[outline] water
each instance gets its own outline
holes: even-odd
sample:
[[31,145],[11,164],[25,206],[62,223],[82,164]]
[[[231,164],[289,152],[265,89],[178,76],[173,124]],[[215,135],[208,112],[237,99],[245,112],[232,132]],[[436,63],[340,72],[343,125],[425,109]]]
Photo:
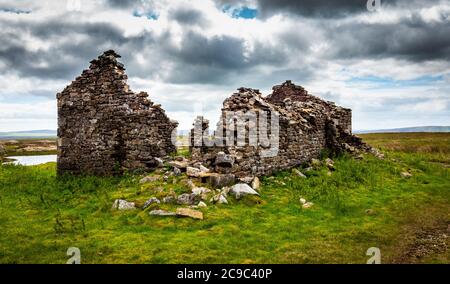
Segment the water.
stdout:
[[31,166],[43,164],[50,162],[56,162],[57,160],[57,155],[40,155],[36,156],[11,156],[6,158],[14,159],[14,161],[12,161],[13,164],[27,166]]

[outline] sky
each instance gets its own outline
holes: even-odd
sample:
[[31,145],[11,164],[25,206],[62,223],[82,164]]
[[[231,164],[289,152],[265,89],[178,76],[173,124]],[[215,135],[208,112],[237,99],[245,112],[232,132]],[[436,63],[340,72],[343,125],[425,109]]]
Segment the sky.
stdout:
[[151,100],[162,105],[169,117],[180,122],[179,129],[190,129],[195,116],[202,114],[213,123],[217,121],[223,101],[241,87],[259,88],[264,95],[270,94],[272,87],[288,80],[304,87],[312,94],[353,110],[353,130],[363,130],[435,125],[450,125],[450,0],[380,0],[381,5],[367,7],[368,0],[276,0],[148,0],[78,0],[32,1],[22,0],[8,1],[0,0],[0,132],[57,128],[56,95],[88,66],[89,62],[106,50],[113,49],[122,56],[120,60],[126,67],[132,91],[148,91]]

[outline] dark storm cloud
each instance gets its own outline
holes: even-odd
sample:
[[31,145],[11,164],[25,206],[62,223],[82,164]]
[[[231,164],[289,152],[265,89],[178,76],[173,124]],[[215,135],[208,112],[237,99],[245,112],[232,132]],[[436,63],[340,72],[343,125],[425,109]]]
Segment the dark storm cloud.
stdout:
[[333,44],[332,56],[336,59],[362,59],[367,58],[371,59],[392,58],[403,59],[411,61],[446,60],[450,60],[450,25],[448,20],[440,22],[431,23],[427,23],[417,16],[410,19],[403,19],[399,23],[391,24],[377,24],[350,23],[336,27],[330,27],[328,32],[329,38]]
[[[9,32],[5,30],[0,33],[1,38],[8,38],[0,48],[0,60],[6,65],[8,69],[13,71],[24,77],[35,77],[53,79],[68,79],[73,77],[79,73],[83,68],[86,68],[89,61],[97,56],[103,51],[111,48],[123,51],[124,55],[131,57],[135,50],[140,50],[147,44],[152,43],[152,36],[148,33],[131,37],[125,37],[120,29],[108,24],[100,23],[65,23],[61,21],[51,21],[47,22],[30,24],[14,24]],[[51,41],[53,45],[48,49],[29,49],[20,35],[25,35],[30,34],[44,42]],[[58,42],[61,38],[74,37],[82,34],[82,38],[78,40]],[[6,22],[1,24],[6,27],[9,24]]]
[[[260,15],[264,18],[272,16],[281,13],[300,16],[310,18],[342,18],[351,15],[361,13],[368,13],[367,6],[368,0],[256,0],[255,2]],[[426,1],[420,0],[381,0],[381,8],[401,7],[414,9],[416,7],[426,7],[446,0],[430,0]],[[251,5],[251,2],[247,0],[217,0],[216,2],[219,7],[222,7],[226,5],[237,6],[246,6]]]
[[196,10],[192,9],[188,9],[182,8],[182,9],[171,11],[173,19],[179,23],[181,24],[190,25],[199,25],[203,26],[203,25],[207,24],[208,21],[201,11]]
[[247,53],[244,40],[240,38],[228,36],[216,36],[209,38],[195,32],[189,32],[184,35],[180,48],[176,48],[168,45],[167,50],[172,62],[176,62],[176,67],[170,77],[170,80],[177,83],[187,83],[191,82],[204,83],[210,82],[217,83],[226,83],[239,74],[248,69],[263,65],[284,64],[288,56],[280,50],[274,49],[261,43],[257,42],[253,51]]

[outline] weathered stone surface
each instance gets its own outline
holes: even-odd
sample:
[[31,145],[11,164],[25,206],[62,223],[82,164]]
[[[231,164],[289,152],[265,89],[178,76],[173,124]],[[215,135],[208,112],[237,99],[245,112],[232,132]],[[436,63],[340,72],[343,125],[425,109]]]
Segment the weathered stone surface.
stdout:
[[254,190],[259,191],[261,184],[260,186],[260,181],[258,177],[255,177],[253,181],[252,182],[251,186]]
[[129,90],[124,67],[116,59],[121,57],[113,51],[107,51],[91,62],[89,69],[83,71],[81,75],[61,92],[57,94],[58,108],[58,173],[106,175],[120,174],[125,170],[146,170],[161,166],[163,161],[159,158],[176,151],[171,138],[173,130],[177,127],[177,123],[169,119],[162,108],[158,105],[154,105],[148,98],[148,93],[135,93]]
[[211,198],[210,202],[212,203],[223,204],[228,204],[228,200],[227,199],[224,195],[223,193],[218,193],[220,194],[217,194]]
[[200,169],[192,167],[187,167],[187,168],[186,172],[187,176],[192,177],[200,177],[202,175],[202,171]]
[[240,199],[242,197],[246,195],[259,195],[259,193],[257,192],[248,185],[246,184],[236,184],[231,188],[230,193],[235,196],[236,199]]
[[177,197],[177,203],[181,205],[191,205],[195,204],[199,201],[199,197],[197,195],[193,194],[182,194]]
[[[337,106],[333,103],[325,101],[311,95],[303,88],[294,84],[290,80],[280,85],[274,87],[271,95],[264,98],[258,90],[246,88],[241,88],[223,103],[222,113],[212,138],[209,129],[209,121],[201,117],[197,117],[191,132],[191,140],[190,150],[193,159],[201,162],[210,169],[220,173],[234,174],[238,179],[245,177],[269,175],[277,171],[296,167],[319,157],[323,149],[328,149],[331,153],[369,151],[371,147],[362,142],[361,138],[353,135],[351,127],[352,123],[351,110]],[[249,119],[239,121],[235,116],[230,119],[230,114],[251,113],[259,117],[269,113],[279,115],[278,123],[272,124],[271,117],[267,117],[267,134],[259,134],[259,125]],[[237,129],[245,129],[244,145],[237,145],[238,133]],[[216,146],[207,145],[201,142],[209,139],[214,141]],[[278,144],[273,145],[270,140],[274,137],[278,137]],[[257,138],[260,143],[256,144],[249,143]],[[256,130],[257,134],[252,134],[250,130]],[[272,131],[277,131],[272,135],[268,134]]]
[[182,161],[174,160],[176,161],[171,161],[167,163],[174,168],[177,168],[181,170],[186,170],[186,168],[187,168],[189,164],[187,160],[180,160]]
[[192,190],[192,194],[199,196],[204,195],[202,194],[207,194],[211,192],[211,190],[203,187],[197,187],[193,189]]
[[135,204],[134,202],[129,202],[125,200],[119,199],[117,199],[113,204],[112,209],[119,210],[132,210],[136,209]]
[[314,204],[311,202],[307,202],[301,206],[305,209],[308,209],[312,207]]
[[402,172],[401,175],[401,177],[406,178],[411,178],[412,176],[412,174],[408,172]]
[[149,215],[156,216],[165,216],[163,217],[170,216],[174,216],[178,215],[176,213],[163,210],[154,210],[150,212]]
[[155,197],[153,197],[151,198],[145,202],[144,206],[143,207],[144,210],[152,204],[159,204],[161,203],[160,200]]
[[307,178],[306,175],[305,175],[297,169],[293,169],[292,172],[296,175],[302,178]]
[[189,217],[195,219],[203,220],[203,213],[199,211],[188,208],[178,208],[176,211],[176,215],[180,217]]
[[209,177],[209,184],[214,188],[222,188],[222,187],[234,185],[235,181],[236,181],[235,176],[236,175],[230,174],[211,174]]
[[176,203],[177,202],[177,198],[174,196],[167,196],[163,198],[163,203],[170,204]]

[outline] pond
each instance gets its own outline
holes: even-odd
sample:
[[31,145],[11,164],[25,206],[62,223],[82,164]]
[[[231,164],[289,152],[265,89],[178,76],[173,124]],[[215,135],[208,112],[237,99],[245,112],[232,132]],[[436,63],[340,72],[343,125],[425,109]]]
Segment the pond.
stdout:
[[57,160],[57,155],[38,155],[36,156],[10,156],[6,158],[13,159],[14,161],[10,162],[17,165],[30,166],[31,166],[43,164],[50,162],[56,162]]

